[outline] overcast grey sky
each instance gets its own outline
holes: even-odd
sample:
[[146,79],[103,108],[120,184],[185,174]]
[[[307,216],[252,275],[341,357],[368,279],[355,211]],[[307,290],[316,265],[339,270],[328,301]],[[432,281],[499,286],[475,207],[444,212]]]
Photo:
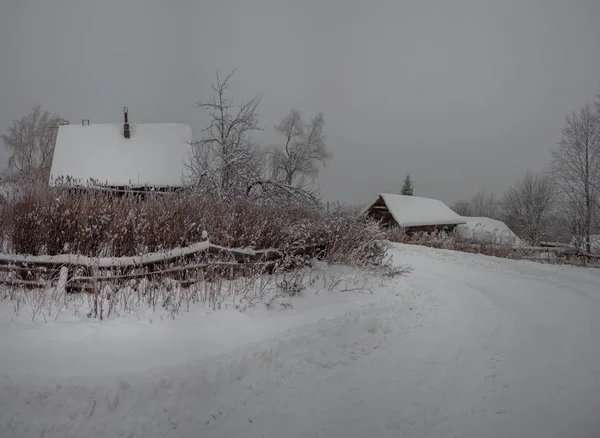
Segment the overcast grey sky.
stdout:
[[225,72],[237,67],[232,89],[238,99],[262,91],[261,117],[266,130],[260,137],[264,145],[275,141],[272,126],[294,106],[308,117],[319,111],[325,112],[327,140],[334,158],[321,178],[326,199],[366,204],[379,192],[399,192],[405,173],[413,175],[417,195],[435,197],[449,203],[467,197],[482,188],[499,194],[526,170],[540,170],[550,159],[549,149],[558,141],[564,114],[600,92],[600,0],[306,0],[214,0],[0,0],[0,126],[2,130],[27,113],[36,102],[72,121],[90,117],[92,123],[121,121],[122,106],[128,105],[132,122],[188,122],[197,133],[208,120],[200,110],[193,108],[193,100],[207,96],[217,68]]

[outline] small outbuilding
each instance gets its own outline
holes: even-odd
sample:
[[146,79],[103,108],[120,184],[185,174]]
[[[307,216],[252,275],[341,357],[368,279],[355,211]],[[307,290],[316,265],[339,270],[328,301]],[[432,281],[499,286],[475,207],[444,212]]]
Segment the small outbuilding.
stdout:
[[527,243],[522,240],[502,221],[484,217],[463,217],[466,223],[458,226],[457,231],[461,236],[481,243],[488,243],[500,245],[506,245],[515,248],[524,248],[528,246]]
[[453,211],[441,201],[433,199],[420,197],[391,194],[380,194],[375,202],[363,210],[363,214],[376,220],[386,227],[397,226],[405,229],[407,233],[441,231],[452,231],[459,225],[467,223],[464,219]]

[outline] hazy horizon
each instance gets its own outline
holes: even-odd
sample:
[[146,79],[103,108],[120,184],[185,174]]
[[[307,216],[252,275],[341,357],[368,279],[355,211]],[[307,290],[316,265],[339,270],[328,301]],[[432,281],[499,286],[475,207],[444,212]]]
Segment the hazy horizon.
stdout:
[[[550,149],[559,139],[565,113],[580,107],[600,92],[600,2],[592,0],[466,1],[375,1],[370,3],[338,0],[299,2],[267,0],[246,3],[240,0],[165,3],[158,0],[105,1],[101,3],[84,0],[5,0],[0,7],[0,130],[3,134],[13,120],[25,116],[37,103],[75,123],[88,118],[94,123],[121,121],[123,106],[128,106],[132,122],[179,122],[191,125],[196,136],[208,121],[205,113],[192,107],[195,100],[208,97],[218,69],[224,74],[236,69],[230,88],[237,101],[262,91],[261,122],[266,129],[258,136],[264,146],[276,142],[273,126],[293,107],[301,110],[306,119],[321,110],[325,114],[327,143],[334,157],[319,179],[325,200],[362,204],[371,202],[378,192],[399,192],[407,172],[414,180],[416,195],[437,198],[449,203],[468,198],[480,189],[499,194],[528,170],[539,171],[550,162]],[[6,152],[1,147],[0,162],[6,163]]]

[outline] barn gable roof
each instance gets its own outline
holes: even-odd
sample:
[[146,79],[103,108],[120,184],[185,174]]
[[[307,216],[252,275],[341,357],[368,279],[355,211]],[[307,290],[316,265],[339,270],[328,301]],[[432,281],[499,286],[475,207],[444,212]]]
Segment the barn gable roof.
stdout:
[[191,149],[192,133],[189,125],[169,123],[145,124],[130,123],[130,138],[124,138],[124,124],[61,125],[58,129],[55,150],[51,169],[50,184],[54,184],[58,178],[71,178],[73,183],[84,184],[94,179],[98,184],[110,186],[127,186],[176,187],[181,186],[185,168],[184,163],[188,160]]
[[392,194],[380,194],[377,201],[367,208],[365,212],[378,208],[383,208],[388,210],[397,224],[401,227],[445,226],[465,224],[465,220],[453,211],[441,201],[433,199],[413,196],[408,196]]

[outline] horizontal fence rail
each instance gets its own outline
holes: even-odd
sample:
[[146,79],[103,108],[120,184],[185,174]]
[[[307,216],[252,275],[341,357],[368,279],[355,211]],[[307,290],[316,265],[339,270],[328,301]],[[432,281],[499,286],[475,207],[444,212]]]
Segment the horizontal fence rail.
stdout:
[[205,241],[185,247],[135,256],[123,257],[92,257],[70,254],[47,256],[37,256],[10,254],[0,254],[0,285],[34,289],[50,287],[58,283],[61,269],[66,268],[68,272],[65,288],[69,292],[97,290],[98,283],[146,279],[159,280],[167,278],[174,278],[182,285],[190,285],[201,280],[210,281],[218,277],[231,278],[258,272],[269,273],[276,267],[284,263],[294,263],[294,258],[299,259],[318,256],[325,250],[325,245],[294,246],[283,249],[271,249],[257,250],[242,248],[227,248]]

